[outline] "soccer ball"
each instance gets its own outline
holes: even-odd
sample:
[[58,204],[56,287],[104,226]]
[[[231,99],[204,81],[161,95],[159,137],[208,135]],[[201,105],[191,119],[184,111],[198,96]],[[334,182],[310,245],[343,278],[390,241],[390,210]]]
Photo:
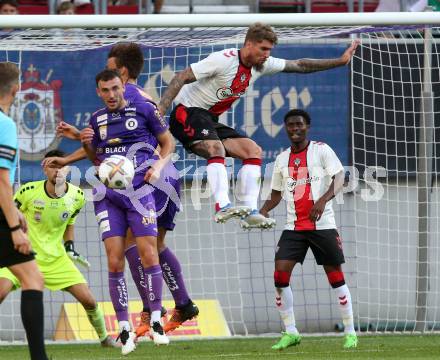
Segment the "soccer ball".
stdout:
[[100,179],[107,187],[115,189],[125,189],[131,182],[135,174],[134,165],[129,159],[124,156],[120,155],[113,155],[105,159],[100,165],[98,173]]

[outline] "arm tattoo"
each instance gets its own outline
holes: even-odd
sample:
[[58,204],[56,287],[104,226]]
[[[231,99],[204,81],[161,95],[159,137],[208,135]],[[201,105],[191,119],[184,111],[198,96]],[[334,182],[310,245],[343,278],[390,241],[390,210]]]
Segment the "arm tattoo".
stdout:
[[184,70],[174,76],[161,98],[160,100],[159,107],[161,111],[164,115],[181,89],[185,84],[190,83],[196,81],[196,79],[192,70],[190,66]]
[[292,60],[286,60],[286,64],[283,72],[288,72],[286,73],[292,72],[307,73],[320,71],[325,70],[344,65],[339,58],[333,59],[308,59],[304,59]]

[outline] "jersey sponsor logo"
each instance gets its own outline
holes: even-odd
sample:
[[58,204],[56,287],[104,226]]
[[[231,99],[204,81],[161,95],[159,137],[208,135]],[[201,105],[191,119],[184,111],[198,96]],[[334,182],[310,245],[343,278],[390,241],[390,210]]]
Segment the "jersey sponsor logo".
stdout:
[[23,73],[24,82],[21,85],[21,91],[17,93],[16,98],[11,108],[10,112],[12,119],[22,119],[17,123],[18,129],[18,136],[20,140],[21,158],[24,160],[41,160],[49,148],[55,148],[62,139],[56,136],[56,124],[63,120],[61,104],[60,90],[62,86],[62,80],[55,80],[49,81],[53,71],[50,69],[44,79],[40,78],[40,72],[31,64]]
[[120,138],[113,138],[111,139],[110,139],[106,142],[110,145],[112,145],[119,144],[122,140]]
[[133,118],[128,118],[125,123],[125,127],[129,130],[134,130],[138,127],[138,123],[137,119]]
[[124,152],[125,154],[126,150],[126,146],[116,146],[118,147],[106,148],[105,149],[105,153],[108,154],[119,153]]
[[45,206],[45,201],[41,199],[37,199],[33,201],[34,206],[43,207]]
[[154,210],[152,209],[150,209],[149,212],[149,216],[144,216],[142,219],[142,223],[145,227],[152,224],[156,224],[156,214]]
[[107,137],[107,126],[105,125],[101,125],[103,126],[99,126],[99,132],[101,140],[105,140]]
[[59,205],[57,201],[51,201],[50,203],[50,207],[53,208],[58,208]]
[[136,116],[136,113],[134,112],[126,112],[125,115],[127,117],[132,116],[130,117]]
[[230,97],[234,96],[232,89],[229,87],[221,87],[223,88],[219,88],[216,93],[216,97],[220,100],[226,99]]
[[123,110],[127,111],[131,111],[136,112],[136,107],[127,107]]
[[291,177],[288,178],[286,182],[286,187],[288,191],[293,192],[295,189],[295,187],[303,185],[312,184],[310,183],[318,181],[321,179],[317,176],[311,176],[313,177],[303,178],[297,180]]

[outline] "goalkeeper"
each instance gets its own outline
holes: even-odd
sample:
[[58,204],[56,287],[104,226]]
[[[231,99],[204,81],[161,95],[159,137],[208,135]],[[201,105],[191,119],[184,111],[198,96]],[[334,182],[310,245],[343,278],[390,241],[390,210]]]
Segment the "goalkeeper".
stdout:
[[[82,304],[89,320],[96,332],[103,347],[117,347],[112,337],[108,335],[105,325],[104,317],[84,277],[72,261],[88,267],[88,261],[74,250],[74,225],[77,215],[85,203],[84,194],[80,188],[66,182],[68,167],[50,165],[43,168],[47,179],[27,183],[21,186],[14,197],[16,204],[27,220],[30,241],[35,252],[37,264],[43,275],[45,287],[53,291],[62,290],[69,292]],[[8,293],[20,287],[19,281],[6,267],[0,270],[0,304]],[[44,157],[55,156],[65,156],[60,150],[52,150]]]

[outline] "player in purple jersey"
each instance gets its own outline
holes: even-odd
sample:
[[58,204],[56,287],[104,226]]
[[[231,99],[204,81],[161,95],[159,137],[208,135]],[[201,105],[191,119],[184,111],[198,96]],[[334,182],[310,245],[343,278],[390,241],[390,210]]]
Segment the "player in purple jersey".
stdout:
[[[174,330],[184,322],[198,315],[199,311],[197,307],[191,300],[186,288],[180,262],[165,242],[166,231],[175,229],[174,218],[180,207],[180,181],[178,172],[172,162],[168,162],[162,172],[160,180],[155,183],[153,194],[156,203],[158,232],[158,245],[159,259],[162,269],[164,279],[175,301],[175,309],[170,319],[165,324],[164,328],[166,332]],[[124,99],[131,101],[152,101],[151,97],[136,84],[136,80],[142,70],[144,58],[140,46],[134,43],[120,43],[112,47],[108,55],[107,68],[114,70],[118,70],[125,86]],[[142,267],[132,234],[128,231],[126,239],[126,248],[125,253],[132,276],[143,302],[143,310],[140,315],[141,320],[136,330],[137,337],[149,332],[150,324],[150,314],[148,300],[144,294],[144,280]],[[81,148],[64,158],[54,158],[45,160],[59,162],[63,166],[82,159],[86,157],[85,151]],[[75,140],[79,140],[79,130],[66,123],[61,123],[57,129],[59,135]],[[118,265],[118,272],[123,273],[125,266],[123,262]]]
[[121,283],[122,274],[118,274],[112,266],[124,260],[125,237],[129,227],[135,238],[147,285],[146,289],[151,313],[151,325],[150,334],[156,344],[168,344],[169,341],[163,330],[161,320],[162,274],[157,249],[157,225],[154,198],[147,192],[134,198],[135,190],[145,188],[145,183],[159,177],[163,163],[157,162],[148,167],[142,166],[150,161],[155,149],[159,144],[161,158],[165,160],[174,149],[174,143],[165,121],[159,116],[156,108],[153,104],[144,102],[127,102],[124,98],[124,87],[118,73],[111,70],[104,70],[96,76],[97,92],[106,106],[93,114],[89,126],[81,131],[81,141],[89,159],[95,163],[100,162],[114,154],[120,154],[132,159],[136,169],[136,173],[132,183],[133,188],[118,192],[107,188],[103,199],[95,201],[95,213],[99,223],[100,232],[107,252],[109,271],[117,276],[109,279],[111,291],[118,292],[111,295],[116,313],[119,323],[121,339],[125,337],[123,344],[123,353],[128,353],[134,350],[134,335],[130,330],[126,309],[122,305],[128,302],[126,290]]

